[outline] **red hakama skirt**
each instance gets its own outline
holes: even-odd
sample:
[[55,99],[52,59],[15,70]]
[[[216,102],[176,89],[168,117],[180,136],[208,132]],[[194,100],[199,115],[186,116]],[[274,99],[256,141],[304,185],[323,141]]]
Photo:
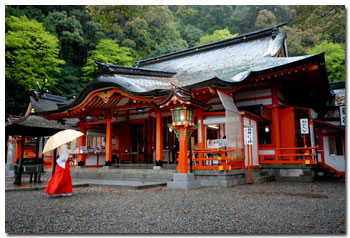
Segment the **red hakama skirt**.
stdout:
[[52,194],[72,193],[72,181],[70,173],[70,168],[68,160],[67,160],[65,165],[65,169],[61,168],[60,166],[56,164],[54,173],[48,184],[47,189],[46,187],[45,193]]

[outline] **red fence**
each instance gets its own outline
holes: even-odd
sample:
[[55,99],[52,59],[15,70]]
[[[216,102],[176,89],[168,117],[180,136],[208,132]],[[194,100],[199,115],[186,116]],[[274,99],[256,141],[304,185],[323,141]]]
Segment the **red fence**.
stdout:
[[242,159],[235,159],[231,157],[227,157],[225,153],[232,152],[236,149],[231,149],[227,150],[223,149],[209,149],[205,150],[193,150],[192,153],[197,157],[192,159],[193,163],[192,169],[197,170],[224,170],[239,169],[244,168],[244,160]]
[[317,150],[320,146],[316,146],[312,147],[304,147],[282,148],[278,148],[274,150],[276,154],[269,154],[259,155],[259,163],[262,164],[316,164],[317,162]]

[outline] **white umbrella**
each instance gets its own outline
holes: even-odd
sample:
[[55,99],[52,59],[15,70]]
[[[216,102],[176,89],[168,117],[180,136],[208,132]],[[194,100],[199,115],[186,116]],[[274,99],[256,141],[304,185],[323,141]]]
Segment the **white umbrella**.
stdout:
[[42,153],[45,153],[49,151],[53,150],[62,145],[72,141],[77,138],[83,135],[84,135],[84,133],[70,129],[69,129],[58,132],[49,138],[45,145]]

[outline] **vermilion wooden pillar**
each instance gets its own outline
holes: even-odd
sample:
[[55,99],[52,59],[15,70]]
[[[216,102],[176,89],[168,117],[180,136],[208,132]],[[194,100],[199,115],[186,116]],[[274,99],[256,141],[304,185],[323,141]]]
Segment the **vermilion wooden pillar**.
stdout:
[[188,145],[186,131],[184,127],[180,127],[179,129],[180,133],[179,146],[180,147],[179,149],[178,168],[180,173],[183,174],[187,174],[188,172],[187,153],[187,143]]
[[163,161],[163,132],[161,112],[157,112],[156,115],[156,161]]
[[275,81],[273,82],[272,95],[272,112],[273,122],[274,134],[275,148],[280,148],[281,144],[280,143],[280,131],[279,112],[278,93],[278,89],[277,82]]
[[17,136],[16,138],[17,142],[15,144],[15,158],[14,163],[16,163],[18,158],[20,158],[21,146],[21,141],[22,139]]
[[151,156],[153,162],[152,149],[152,142],[153,126],[152,128],[153,124],[153,119],[150,115],[148,122],[148,134],[147,132],[148,137],[147,139],[148,141],[147,146],[148,144],[147,153],[147,163],[150,159]]
[[113,129],[113,125],[111,121],[111,117],[107,117],[106,120],[106,153],[105,155],[106,165],[111,165],[112,157],[112,143]]
[[85,134],[84,135],[80,137],[79,138],[79,147],[78,164],[79,166],[83,166],[84,164],[84,157],[85,155],[80,154],[80,150],[82,146],[86,146],[86,126],[84,121],[81,121],[80,126],[80,131]]

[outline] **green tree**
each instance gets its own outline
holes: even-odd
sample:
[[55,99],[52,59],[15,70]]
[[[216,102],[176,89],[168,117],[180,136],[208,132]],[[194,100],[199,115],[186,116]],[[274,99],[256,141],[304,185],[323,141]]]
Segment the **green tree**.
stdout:
[[5,75],[7,80],[12,80],[23,86],[27,91],[35,87],[37,81],[43,84],[43,80],[47,79],[48,81],[47,85],[55,84],[56,79],[52,75],[61,71],[59,66],[64,64],[63,60],[58,59],[59,47],[57,38],[45,31],[41,23],[34,20],[29,20],[26,16],[17,17],[11,16],[5,20],[8,28],[5,37],[5,45],[6,71]]
[[199,41],[202,36],[204,35],[203,31],[199,29],[192,25],[186,25],[181,31],[181,35],[183,39],[187,41],[189,47],[191,47],[195,46],[195,43]]
[[[79,58],[75,49],[76,49],[84,44],[84,40],[82,27],[79,21],[73,16],[67,16],[67,13],[65,11],[61,12],[55,11],[49,13],[48,18],[50,22],[55,28],[55,32],[60,40],[61,48],[60,56],[62,57],[64,56],[67,58],[73,58],[74,63],[78,61]],[[74,59],[76,56],[78,59]]]
[[256,19],[260,9],[258,6],[251,6],[240,5],[236,6],[234,11],[230,19],[231,21],[232,26],[230,27],[229,28],[231,32],[237,32],[241,34],[243,33],[247,33],[252,31],[255,30],[255,25]]
[[94,70],[98,65],[94,62],[99,60],[99,62],[119,65],[128,66],[133,66],[135,61],[139,60],[139,57],[133,49],[126,47],[121,47],[117,44],[116,44],[114,40],[106,39],[101,39],[99,43],[97,44],[96,49],[91,51],[91,55],[88,58],[86,66],[82,68],[83,74],[84,76],[82,77],[85,82],[89,82],[92,78]]
[[340,44],[336,43],[331,43],[325,41],[307,50],[306,54],[314,54],[324,52],[325,54],[325,58],[326,66],[328,74],[328,78],[330,82],[340,81],[344,81],[345,79],[345,45]]
[[174,17],[172,13],[167,6],[155,6],[151,8],[147,12],[144,17],[145,21],[147,22],[149,31],[155,43],[150,50],[154,51],[157,46],[161,46],[168,42],[179,42],[187,47],[187,44],[181,37],[178,24],[175,21]]
[[320,41],[320,35],[319,33],[323,30],[319,27],[311,27],[304,30],[298,28],[293,26],[283,26],[285,27],[281,28],[281,32],[283,32],[286,34],[288,50],[289,56],[296,56],[305,55],[307,50],[308,49],[316,44]]
[[124,39],[124,32],[123,28],[128,21],[134,19],[132,18],[143,16],[148,9],[152,7],[148,6],[143,6],[121,5],[113,5],[105,6],[91,5],[87,7],[94,19],[95,19],[99,22],[101,29],[109,35],[109,37],[116,39],[120,42]]
[[191,25],[198,29],[202,30],[206,34],[212,34],[216,30],[225,28],[229,28],[232,24],[231,19],[233,12],[234,6],[218,6],[188,6],[170,7],[175,14],[178,20],[184,25]]
[[48,88],[50,93],[67,97],[69,98],[70,97],[78,95],[82,89],[85,85],[86,82],[85,82],[80,78],[82,73],[81,68],[66,60],[66,64],[62,67],[61,73],[57,76],[57,81],[56,85],[49,87]]
[[238,35],[239,34],[231,34],[228,29],[224,29],[222,30],[218,30],[214,31],[214,33],[210,35],[206,35],[201,37],[199,42],[196,43],[196,46],[202,45],[217,41],[223,40],[225,39],[234,37]]
[[46,78],[48,81],[47,85],[53,85],[57,79],[53,76],[60,72],[60,65],[64,64],[63,60],[58,59],[59,49],[58,39],[54,36],[45,31],[43,25],[34,20],[30,20],[25,16],[16,17],[11,15],[5,19],[6,26],[5,43],[5,79],[6,87],[5,91],[6,99],[6,113],[15,114],[19,114],[23,113],[28,102],[29,90],[36,88],[36,81],[42,83]]
[[121,42],[121,46],[129,47],[135,49],[140,55],[140,56],[145,58],[148,57],[151,52],[151,49],[154,44],[156,44],[149,30],[148,24],[145,19],[137,17],[125,23],[124,32],[126,39],[125,39]]
[[326,39],[335,43],[345,43],[345,5],[302,5],[297,7],[297,17],[295,20],[295,25],[299,28],[303,29],[311,27],[316,26],[322,27],[323,31],[320,39]]
[[261,9],[263,10],[260,10],[258,15],[256,19],[255,26],[257,29],[261,29],[273,26],[277,24],[277,21],[275,16],[272,12],[265,9]]
[[154,51],[148,56],[150,57],[154,57],[162,55],[183,50],[187,48],[187,43],[184,41],[177,41],[173,42],[166,42],[163,44],[162,45],[158,45]]

